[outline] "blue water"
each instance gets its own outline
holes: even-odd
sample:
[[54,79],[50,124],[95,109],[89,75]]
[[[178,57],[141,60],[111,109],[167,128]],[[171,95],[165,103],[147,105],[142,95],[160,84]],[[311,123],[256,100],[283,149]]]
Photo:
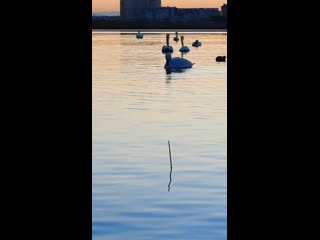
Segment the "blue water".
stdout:
[[[102,239],[109,240],[151,240],[164,239],[187,240],[191,239],[214,240],[227,239],[227,63],[215,63],[215,56],[227,54],[227,36],[222,34],[185,34],[185,43],[192,51],[183,57],[196,63],[193,68],[181,73],[166,74],[164,69],[165,59],[160,50],[165,43],[165,34],[145,34],[144,40],[136,40],[134,34],[92,34],[93,46],[93,155],[92,232],[94,240]],[[170,178],[170,162],[168,148],[168,139],[171,143],[172,163],[172,180],[169,193],[168,186]],[[173,57],[182,56],[178,51],[180,43],[170,42],[175,50]],[[195,39],[199,39],[203,46],[197,49],[190,46]]]

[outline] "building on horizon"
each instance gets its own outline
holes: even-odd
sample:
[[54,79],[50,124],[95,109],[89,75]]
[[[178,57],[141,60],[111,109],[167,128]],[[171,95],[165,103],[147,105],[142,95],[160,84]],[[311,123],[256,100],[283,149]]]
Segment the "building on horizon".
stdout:
[[222,16],[218,8],[186,8],[166,7],[162,7],[160,8],[147,9],[145,13],[145,20],[148,21],[162,21],[178,23],[203,22],[209,22],[213,21],[214,17],[218,17]]
[[143,20],[145,17],[145,13],[147,9],[161,8],[161,0],[120,0],[120,15],[122,20],[124,21],[128,21]]
[[223,4],[225,5],[221,6],[221,15],[225,18],[227,18],[227,4]]
[[221,14],[218,8],[179,8],[176,15],[175,20],[178,22],[188,23],[193,22],[209,22],[213,21],[213,18],[216,17],[220,16]]
[[120,12],[121,20],[125,22],[141,22],[148,23],[157,22],[178,23],[193,24],[202,22],[204,24],[211,23],[217,21],[221,21],[222,16],[226,16],[226,3],[221,7],[221,11],[217,8],[188,8],[166,7],[161,7],[161,0],[120,0]]
[[166,21],[173,22],[175,17],[177,14],[177,8],[175,7],[162,7],[158,8],[150,8],[146,10],[145,15],[145,20],[148,21]]

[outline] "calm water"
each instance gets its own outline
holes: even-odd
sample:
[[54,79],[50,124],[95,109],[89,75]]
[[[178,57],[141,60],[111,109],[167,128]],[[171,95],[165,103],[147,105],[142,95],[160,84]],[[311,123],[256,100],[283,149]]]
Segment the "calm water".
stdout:
[[[92,222],[93,239],[116,240],[171,240],[218,240],[227,239],[227,63],[215,63],[215,57],[219,55],[227,55],[227,35],[217,34],[185,34],[185,44],[192,50],[183,57],[196,63],[193,68],[181,73],[174,73],[167,75],[164,69],[165,58],[160,49],[165,43],[165,34],[144,34],[144,40],[137,40],[134,34],[118,34],[92,34],[93,46],[93,165]],[[168,189],[170,166],[167,140],[170,140],[173,166],[170,193]],[[170,42],[175,51],[173,57],[180,56],[180,43]],[[197,39],[204,45],[198,49],[191,46],[192,42]]]

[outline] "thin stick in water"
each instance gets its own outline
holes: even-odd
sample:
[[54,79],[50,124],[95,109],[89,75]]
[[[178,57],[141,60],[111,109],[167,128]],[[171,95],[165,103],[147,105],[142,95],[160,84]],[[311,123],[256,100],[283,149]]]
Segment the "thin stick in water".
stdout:
[[168,186],[168,193],[170,190],[170,186],[171,182],[172,178],[171,180],[172,168],[172,161],[171,154],[170,141],[168,140],[169,153],[170,159],[170,180]]

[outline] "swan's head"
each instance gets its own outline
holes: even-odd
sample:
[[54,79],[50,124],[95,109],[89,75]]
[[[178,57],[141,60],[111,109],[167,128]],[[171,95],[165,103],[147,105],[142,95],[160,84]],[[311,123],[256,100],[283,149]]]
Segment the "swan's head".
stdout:
[[184,38],[184,36],[181,36],[181,40],[185,39]]

